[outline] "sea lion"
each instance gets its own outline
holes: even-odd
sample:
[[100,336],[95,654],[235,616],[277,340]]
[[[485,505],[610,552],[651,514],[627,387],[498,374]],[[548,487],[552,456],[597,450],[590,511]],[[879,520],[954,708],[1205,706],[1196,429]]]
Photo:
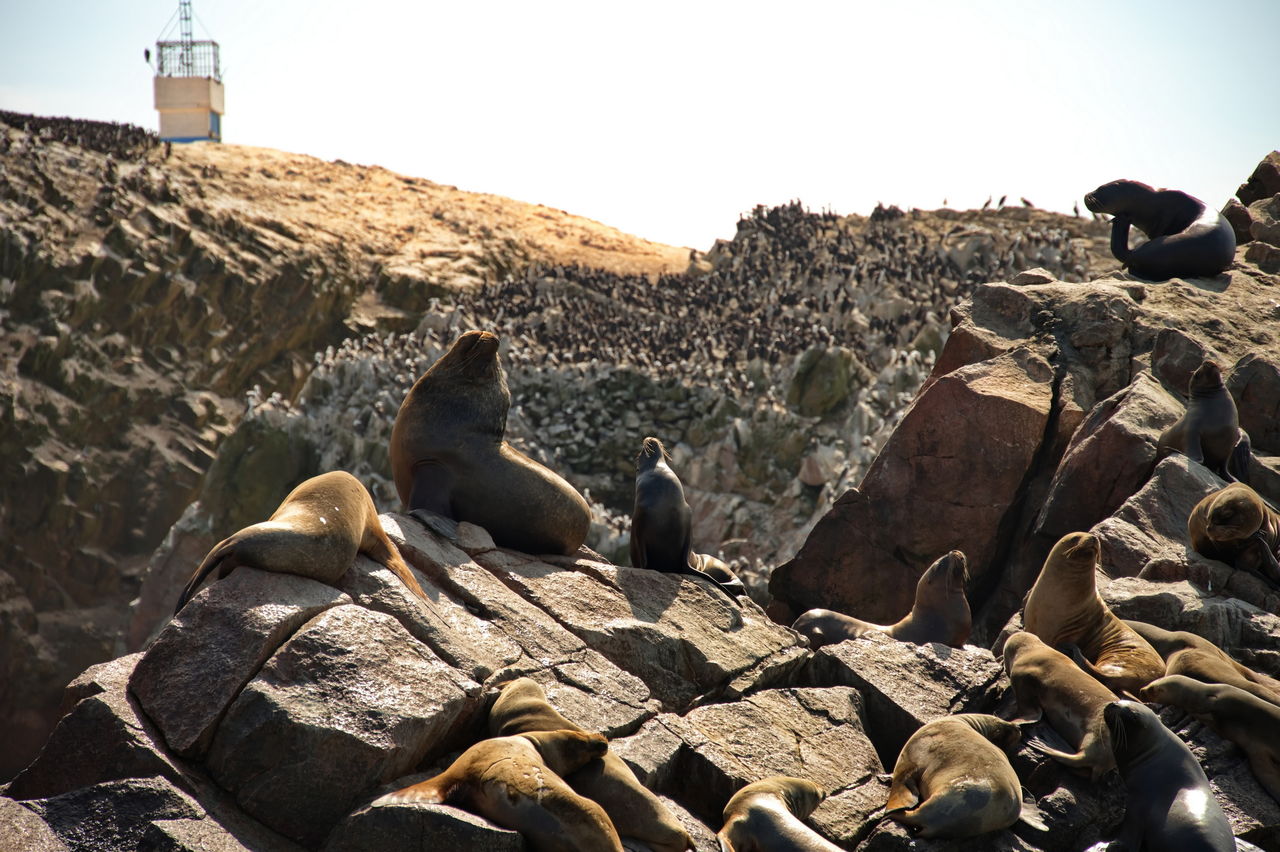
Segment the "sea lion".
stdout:
[[[1019,779],[1003,749],[1019,743],[1022,734],[1018,725],[987,714],[957,714],[927,722],[908,739],[896,760],[885,815],[909,827],[912,835],[925,838],[967,838],[1009,827],[1021,817],[1024,809]],[[1036,825],[1038,809],[1029,806],[1028,820]]]
[[417,596],[427,602],[426,595],[382,527],[374,502],[361,482],[346,471],[333,471],[308,479],[292,490],[267,521],[246,527],[220,542],[204,558],[179,596],[175,613],[183,608],[209,574],[217,568],[221,579],[238,566],[243,565],[265,571],[291,573],[332,585],[349,569],[359,551],[388,568]]
[[578,492],[560,476],[511,447],[503,438],[512,397],[498,356],[499,338],[486,331],[468,331],[416,381],[401,405],[393,427],[390,448],[390,463],[398,494],[410,513],[423,510],[484,527],[499,545],[534,554],[573,554],[584,543],[591,520],[590,507]]
[[1280,707],[1231,685],[1205,683],[1178,674],[1155,680],[1141,691],[1143,701],[1178,706],[1203,723],[1210,725],[1218,734],[1239,746],[1245,754],[1256,777],[1271,796],[1280,802]]
[[826,793],[811,781],[787,776],[773,776],[744,786],[732,796],[723,811],[724,824],[717,836],[720,852],[840,852],[840,848],[826,840],[803,822],[826,797]]
[[607,852],[624,852],[618,834],[604,810],[596,803],[575,793],[562,777],[607,752],[607,740],[600,734],[569,730],[535,732],[483,740],[467,749],[441,774],[376,799],[373,806],[402,802],[449,804],[480,815],[505,828],[519,831],[534,850],[541,852]]
[[1024,628],[1054,648],[1075,644],[1084,658],[1076,662],[1117,694],[1126,690],[1135,696],[1138,689],[1165,673],[1164,661],[1147,642],[1113,614],[1096,591],[1095,571],[1100,555],[1100,543],[1094,534],[1076,532],[1062,537],[1051,550],[1024,606]]
[[903,619],[892,625],[873,624],[844,614],[824,609],[812,609],[799,616],[791,628],[809,637],[811,646],[815,648],[876,632],[885,633],[898,640],[918,644],[938,642],[954,647],[962,647],[971,635],[972,619],[965,591],[967,576],[967,559],[961,551],[953,550],[934,562],[920,577],[912,609]]
[[1149,852],[1234,852],[1236,845],[1230,825],[1215,797],[1206,775],[1185,744],[1163,724],[1153,711],[1138,702],[1123,700],[1107,705],[1103,713],[1116,763],[1127,789],[1126,812],[1120,836],[1128,849]]
[[749,594],[747,589],[740,579],[724,561],[716,557],[706,554],[691,552],[690,562],[692,567],[706,575],[734,596]]
[[1139,621],[1125,620],[1126,624],[1150,643],[1166,661],[1166,675],[1183,675],[1205,683],[1217,683],[1235,686],[1263,700],[1280,706],[1280,681],[1263,674],[1258,673],[1238,662],[1209,640],[1187,631],[1170,631]]
[[1178,452],[1203,465],[1228,482],[1247,481],[1251,447],[1248,435],[1240,430],[1237,407],[1223,380],[1221,371],[1216,363],[1206,360],[1194,372],[1189,382],[1187,407],[1181,418],[1161,434],[1157,447],[1157,460],[1163,459],[1174,452]]
[[1051,727],[1078,751],[1071,753],[1053,748],[1038,738],[1029,739],[1027,744],[1069,767],[1088,772],[1095,781],[1115,766],[1103,713],[1104,708],[1117,700],[1116,696],[1096,679],[1083,671],[1067,657],[1046,644],[1033,634],[1020,630],[1008,638],[1003,650],[1004,662],[1016,699],[1016,724],[1030,724],[1045,717]]
[[1275,583],[1280,583],[1280,514],[1270,508],[1254,490],[1244,483],[1236,482],[1202,499],[1193,509],[1188,519],[1188,533],[1193,549],[1200,554],[1255,573]]
[[[1233,262],[1236,246],[1234,229],[1225,217],[1196,198],[1180,191],[1164,189],[1157,190],[1146,184],[1131,180],[1116,180],[1099,187],[1085,196],[1085,205],[1091,212],[1112,214],[1111,252],[1133,274],[1149,280],[1162,281],[1176,277],[1211,277],[1220,274]],[[1128,249],[1129,225],[1137,226],[1148,238],[1148,242],[1135,249]]]
[[661,441],[654,437],[646,437],[636,458],[635,499],[631,523],[630,554],[632,567],[694,576],[711,581],[732,599],[734,594],[745,594],[745,588],[725,565],[723,573],[711,566],[720,576],[715,576],[701,568],[711,557],[694,554],[691,547],[692,525],[692,512],[685,498],[682,483],[668,464],[669,457]]
[[[565,780],[574,791],[602,806],[620,835],[643,841],[655,852],[681,852],[692,847],[691,838],[678,820],[655,795],[642,785],[624,761],[612,752],[604,752],[601,760],[593,760],[564,776]],[[584,730],[558,712],[547,700],[544,690],[531,678],[521,677],[504,685],[490,712],[487,728],[492,736],[506,736],[537,731]]]

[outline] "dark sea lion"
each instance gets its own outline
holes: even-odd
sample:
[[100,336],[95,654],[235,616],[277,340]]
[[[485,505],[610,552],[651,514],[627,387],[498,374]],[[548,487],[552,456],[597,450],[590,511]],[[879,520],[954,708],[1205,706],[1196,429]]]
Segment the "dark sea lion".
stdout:
[[[1157,190],[1146,184],[1130,180],[1118,180],[1102,185],[1084,197],[1086,206],[1091,212],[1112,214],[1111,252],[1132,273],[1147,280],[1162,281],[1171,278],[1211,277],[1220,274],[1233,262],[1236,246],[1234,229],[1225,217],[1196,198],[1180,191],[1163,189]],[[1132,250],[1128,248],[1129,225],[1137,226],[1148,238],[1148,242]]]
[[1177,706],[1240,747],[1259,781],[1272,797],[1280,802],[1280,707],[1231,685],[1204,683],[1178,674],[1155,680],[1142,690],[1142,700],[1149,702]]
[[584,764],[607,753],[607,741],[602,735],[570,730],[536,732],[484,740],[468,748],[444,772],[425,781],[386,795],[373,802],[374,806],[403,802],[416,802],[453,805],[479,815],[503,827],[520,832],[536,852],[623,852],[621,841],[607,814],[598,804],[574,792],[562,778]]
[[1088,772],[1095,781],[1115,766],[1103,713],[1104,708],[1117,700],[1116,696],[1099,681],[1079,668],[1074,662],[1030,633],[1019,631],[1009,637],[1003,650],[1004,662],[1016,699],[1017,724],[1029,724],[1045,718],[1053,729],[1077,750],[1073,753],[1053,748],[1035,738],[1027,741],[1033,748],[1074,769]]
[[1185,744],[1163,724],[1153,711],[1138,702],[1123,700],[1108,705],[1103,712],[1117,766],[1127,788],[1126,811],[1120,837],[1129,849],[1147,852],[1234,852],[1236,845],[1230,825],[1215,797],[1206,775]]
[[1095,535],[1076,532],[1062,537],[1051,550],[1024,606],[1024,628],[1052,647],[1077,646],[1084,658],[1078,663],[1116,693],[1127,691],[1135,696],[1138,689],[1165,673],[1164,661],[1147,642],[1113,614],[1097,593],[1095,575],[1101,548]]
[[668,463],[669,457],[661,441],[654,437],[646,437],[636,458],[635,499],[631,523],[630,552],[632,567],[695,576],[712,582],[732,599],[734,594],[745,594],[745,588],[726,566],[718,577],[699,568],[710,558],[694,554],[691,547],[692,527],[692,512],[685,498],[682,484]]
[[584,542],[591,522],[590,508],[580,494],[560,476],[511,447],[503,438],[511,397],[498,356],[499,339],[489,332],[468,331],[416,381],[403,402],[394,423],[390,446],[390,463],[399,497],[410,512],[424,510],[484,527],[498,545],[533,554],[573,554]]
[[1251,448],[1248,436],[1239,429],[1238,411],[1234,400],[1224,383],[1221,371],[1216,363],[1206,360],[1194,372],[1189,383],[1187,408],[1182,417],[1162,433],[1157,444],[1157,460],[1162,459],[1176,451],[1203,465],[1228,482],[1247,481]]
[[[690,837],[678,820],[656,796],[643,786],[625,762],[612,752],[605,752],[600,760],[593,760],[563,777],[574,791],[602,806],[620,835],[643,841],[655,852],[683,852],[693,846]],[[584,730],[558,712],[547,700],[544,690],[531,678],[519,678],[504,685],[490,712],[487,728],[492,736],[507,736],[537,731]]]
[[692,552],[691,557],[691,566],[709,577],[732,595],[748,595],[748,591],[740,579],[725,562],[711,555]]
[[1233,659],[1224,651],[1207,639],[1186,631],[1169,631],[1143,622],[1126,620],[1126,624],[1150,643],[1166,661],[1166,675],[1182,675],[1207,683],[1220,683],[1234,686],[1276,705],[1280,705],[1280,681],[1254,671]]
[[720,852],[840,852],[840,848],[823,838],[803,822],[823,800],[826,795],[816,784],[805,779],[783,776],[775,776],[745,785],[731,797],[723,812],[723,826],[717,836]]
[[1206,497],[1195,506],[1188,520],[1188,533],[1193,549],[1202,555],[1257,574],[1280,585],[1280,514],[1270,508],[1254,490],[1244,483],[1236,482]]
[[[1024,814],[1020,781],[1003,749],[1019,743],[1022,734],[1017,724],[984,714],[956,714],[926,723],[907,740],[895,764],[890,792],[885,808],[886,816],[910,827],[912,835],[924,838],[967,838],[1009,827]],[[1029,807],[1028,820],[1042,828],[1033,805]]]
[[267,521],[246,527],[216,545],[200,564],[181,593],[175,612],[182,609],[210,573],[217,569],[219,578],[227,576],[236,566],[244,565],[264,571],[290,573],[333,585],[351,566],[360,552],[390,569],[408,588],[425,601],[426,595],[383,529],[376,508],[366,488],[352,475],[343,471],[333,471],[306,480],[291,491]]
[[809,637],[811,646],[815,648],[876,632],[885,633],[898,640],[918,644],[938,642],[954,647],[962,647],[971,634],[972,618],[965,591],[967,576],[967,559],[961,551],[953,550],[937,560],[923,573],[918,582],[912,610],[900,621],[892,625],[873,624],[844,614],[824,609],[812,609],[799,616],[791,628]]

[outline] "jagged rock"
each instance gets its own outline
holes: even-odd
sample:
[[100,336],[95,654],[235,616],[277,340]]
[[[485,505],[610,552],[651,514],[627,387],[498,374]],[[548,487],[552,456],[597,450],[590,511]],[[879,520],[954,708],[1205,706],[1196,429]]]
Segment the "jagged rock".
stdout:
[[470,850],[477,852],[524,852],[526,845],[522,836],[517,832],[502,828],[483,818],[451,806],[413,803],[392,803],[358,809],[340,823],[332,832],[322,847],[324,852],[406,852],[411,849]]
[[1222,356],[1207,348],[1202,342],[1175,328],[1164,328],[1157,333],[1151,357],[1151,371],[1166,387],[1182,398],[1186,397],[1192,375],[1205,359],[1220,360]]
[[1009,280],[1009,284],[1013,286],[1024,286],[1053,283],[1057,280],[1053,274],[1042,268],[1035,268],[1022,271]]
[[1181,406],[1146,372],[1139,374],[1130,386],[1099,402],[1075,431],[1050,485],[1048,497],[1041,508],[1035,531],[1055,541],[1070,532],[1087,529],[1116,511],[1146,480],[1155,464],[1157,443],[1161,432],[1181,416]]
[[173,751],[181,756],[203,756],[225,709],[287,637],[318,613],[337,605],[350,603],[349,597],[326,585],[296,575],[269,573],[242,567],[198,594],[154,641],[137,665],[130,679],[130,689]]
[[1031,844],[1019,837],[1010,829],[984,834],[978,837],[964,840],[915,839],[900,825],[891,821],[885,821],[875,828],[867,840],[856,847],[856,852],[952,852],[1034,852],[1048,847]]
[[45,821],[33,811],[8,798],[0,797],[0,841],[5,848],[27,852],[67,852],[67,848]]
[[[1053,370],[1043,358],[1024,348],[941,376],[916,399],[856,491],[842,497],[815,528],[797,556],[774,571],[769,588],[775,600],[790,607],[793,616],[813,607],[829,608],[877,623],[894,623],[911,609],[919,576],[934,559],[951,549],[960,549],[968,558],[972,583],[983,583],[997,549],[997,533],[1010,505],[1015,503],[1025,475],[1046,433],[1053,397]],[[911,505],[909,517],[898,513],[904,505]]]
[[479,686],[456,672],[408,634],[393,618],[354,606],[339,606],[314,617],[277,651],[231,705],[210,746],[208,761],[211,774],[253,816],[285,835],[315,846],[368,788],[405,773],[427,756],[444,751],[474,708]]
[[29,801],[26,805],[44,819],[71,852],[95,852],[99,850],[136,849],[154,821],[179,819],[201,819],[205,813],[196,801],[163,779],[155,777],[112,781],[77,789],[54,797]]
[[67,710],[37,758],[11,782],[5,794],[14,799],[48,798],[105,781],[160,776],[190,792],[182,770],[157,742],[148,722],[142,718],[133,699],[127,693],[127,682],[142,654],[134,654],[92,667],[69,685],[66,691]]
[[1221,212],[1230,223],[1235,235],[1237,246],[1244,245],[1253,239],[1250,229],[1253,222],[1253,219],[1248,207],[1234,198],[1229,200]]
[[805,417],[819,417],[832,411],[848,399],[855,385],[865,384],[871,377],[866,369],[858,361],[854,351],[841,347],[812,347],[801,356],[787,391],[787,403]]
[[988,650],[975,647],[953,648],[937,643],[922,645],[896,641],[885,635],[873,635],[819,648],[800,676],[800,682],[810,685],[844,685],[857,688],[864,698],[867,729],[886,768],[891,770],[904,743],[922,724],[952,713],[991,712],[994,706],[993,690],[1004,671]]
[[1250,213],[1253,219],[1250,229],[1250,233],[1254,240],[1274,247],[1280,245],[1280,193],[1268,199],[1258,201],[1250,206]]
[[1227,380],[1227,385],[1236,403],[1239,415],[1240,426],[1249,436],[1255,451],[1259,449],[1280,455],[1280,361],[1252,352],[1237,362]]
[[1244,205],[1250,205],[1257,201],[1269,198],[1280,192],[1280,151],[1272,151],[1261,161],[1250,176],[1248,180],[1237,189],[1236,195]]
[[1245,260],[1256,265],[1263,271],[1269,273],[1275,273],[1280,272],[1280,248],[1260,240],[1256,240],[1249,244],[1245,254]]

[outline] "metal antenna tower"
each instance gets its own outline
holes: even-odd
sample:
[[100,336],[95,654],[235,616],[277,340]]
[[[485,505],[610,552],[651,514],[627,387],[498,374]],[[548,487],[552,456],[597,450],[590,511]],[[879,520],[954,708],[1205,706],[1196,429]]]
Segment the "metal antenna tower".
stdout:
[[185,70],[189,70],[192,65],[193,27],[192,18],[191,0],[180,0],[179,9],[181,52],[180,65]]

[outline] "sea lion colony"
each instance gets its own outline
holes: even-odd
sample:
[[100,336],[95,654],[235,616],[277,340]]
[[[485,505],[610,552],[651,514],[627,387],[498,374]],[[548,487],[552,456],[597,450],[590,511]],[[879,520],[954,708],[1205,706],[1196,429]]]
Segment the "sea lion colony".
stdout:
[[[1012,722],[989,716],[946,716],[920,729],[901,751],[884,814],[924,837],[968,837],[1008,827],[1021,817],[1032,826],[1041,825],[1033,803],[1023,803],[1014,771],[1003,750],[1020,741],[1021,727],[1045,721],[1050,727],[1027,741],[1031,747],[1097,781],[1118,766],[1128,783],[1131,812],[1123,833],[1140,849],[1233,848],[1230,828],[1217,804],[1162,813],[1156,788],[1173,783],[1172,797],[1213,794],[1191,752],[1149,712],[1122,699],[1166,700],[1212,717],[1227,734],[1271,747],[1270,734],[1237,734],[1248,727],[1227,718],[1271,718],[1267,677],[1255,674],[1203,640],[1185,643],[1213,656],[1214,665],[1191,666],[1175,642],[1154,626],[1119,621],[1100,599],[1093,582],[1100,556],[1098,540],[1088,533],[1071,533],[1055,545],[1024,605],[1025,632],[1014,633],[1004,644],[1004,660],[1017,701]],[[583,542],[585,505],[569,483],[502,443],[509,398],[496,335],[471,330],[415,383],[396,417],[391,461],[405,509],[429,524],[434,516],[486,525],[497,543],[569,554]],[[638,837],[656,849],[682,850],[691,844],[677,821],[597,735],[588,734],[553,707],[537,684],[525,679],[504,686],[491,712],[490,738],[476,743],[442,774],[378,800],[381,804],[410,801],[456,804],[525,834],[534,849],[620,849],[618,837]],[[691,549],[688,504],[660,440],[649,437],[637,454],[633,546],[637,567],[684,573],[734,595],[733,577],[708,576],[699,569],[705,558]],[[963,645],[968,633],[964,554],[953,550],[922,575],[915,606],[899,623],[883,627],[824,610],[804,614],[795,626],[819,645],[881,631],[901,641]],[[775,778],[747,788],[726,807],[719,841],[725,849],[835,848],[801,822],[824,794],[804,779]],[[565,761],[533,739],[531,745],[512,735],[566,737],[570,734],[597,749]],[[331,532],[313,521],[301,523],[285,510],[301,502],[303,514],[324,508],[291,495],[277,513],[292,535],[327,536]],[[228,539],[201,566],[183,598],[241,540],[252,541],[272,528],[267,522]],[[1184,672],[1212,683],[1217,707],[1242,706],[1239,710],[1208,711],[1206,698],[1193,698],[1176,676]],[[1270,548],[1265,505],[1242,536]],[[1255,770],[1274,794],[1271,752],[1261,748]],[[1195,515],[1189,521],[1189,541],[1200,541],[1214,525]],[[368,514],[345,538],[379,539]],[[296,567],[272,565],[269,547],[254,567],[298,572]],[[315,577],[332,583],[337,575],[317,569]],[[1231,684],[1259,685],[1251,695]],[[572,512],[550,509],[563,499]],[[962,607],[947,605],[958,593]]]

